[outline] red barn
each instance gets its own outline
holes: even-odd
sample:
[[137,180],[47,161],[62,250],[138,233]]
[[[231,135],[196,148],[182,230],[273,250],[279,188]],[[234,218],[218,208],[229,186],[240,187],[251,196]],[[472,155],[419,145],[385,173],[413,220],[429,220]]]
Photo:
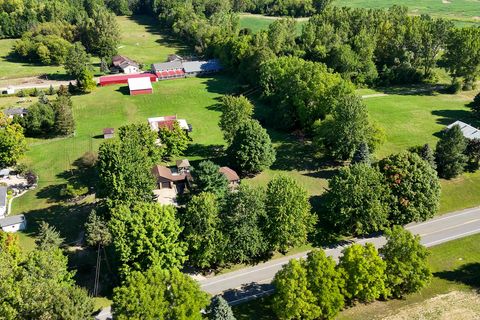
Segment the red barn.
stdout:
[[149,77],[145,77],[141,78],[134,78],[128,79],[128,83],[130,92],[130,95],[149,94],[153,92],[151,81]]
[[99,81],[99,85],[102,86],[112,85],[117,84],[127,84],[129,79],[142,78],[149,77],[151,82],[153,82],[157,81],[157,77],[155,74],[149,73],[144,73],[140,74],[124,74],[118,75],[104,76],[100,77]]

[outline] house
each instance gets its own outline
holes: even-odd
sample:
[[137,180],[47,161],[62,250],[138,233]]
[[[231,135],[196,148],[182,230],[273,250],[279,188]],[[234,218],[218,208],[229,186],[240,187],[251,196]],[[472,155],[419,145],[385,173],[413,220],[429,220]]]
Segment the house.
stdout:
[[12,109],[7,109],[2,112],[9,118],[13,118],[15,116],[23,117],[28,113],[28,109],[24,108],[10,108]]
[[186,172],[179,172],[177,168],[170,168],[165,166],[157,165],[152,168],[152,173],[155,177],[158,189],[173,189],[177,192],[182,193],[191,178],[190,173]]
[[1,94],[10,95],[15,93],[15,89],[12,87],[8,87],[4,89],[3,88]]
[[119,84],[127,84],[129,79],[149,77],[151,82],[156,82],[158,77],[154,74],[148,72],[144,72],[146,73],[132,74],[112,75],[100,77],[99,81],[99,85],[102,86],[112,85]]
[[16,216],[11,216],[1,219],[0,220],[0,229],[5,232],[15,232],[23,230],[25,230],[27,225],[26,219],[24,215],[14,215]]
[[185,78],[185,73],[183,69],[182,60],[174,60],[168,62],[152,64],[152,72],[157,76],[159,80],[173,79],[178,78]]
[[104,139],[110,139],[114,137],[114,128],[104,128],[103,131]]
[[165,116],[161,117],[158,117],[148,118],[148,122],[150,126],[151,129],[158,132],[160,128],[164,128],[173,129],[173,126],[175,122],[177,122],[181,128],[187,132],[187,133],[192,131],[192,129],[191,125],[189,125],[185,119],[179,119],[178,120],[176,116]]
[[128,79],[128,83],[130,94],[130,95],[151,94],[153,93],[153,90],[150,78],[148,77],[143,77],[141,78],[134,78]]
[[112,58],[112,62],[113,68],[122,72],[125,74],[133,74],[138,73],[140,72],[140,68],[138,63],[128,58],[123,56],[117,55]]
[[196,76],[200,75],[213,73],[222,70],[222,67],[218,59],[211,59],[213,60],[203,61],[187,61],[182,63],[184,72],[186,76]]
[[7,210],[7,187],[5,186],[0,186],[0,218],[4,218],[6,216]]
[[189,173],[190,171],[191,166],[188,160],[189,159],[184,159],[180,160],[177,160],[176,162],[176,166],[179,173]]
[[455,121],[455,122],[447,126],[447,129],[449,129],[456,125],[458,125],[460,128],[464,137],[471,140],[474,139],[480,139],[480,130],[479,130],[472,126],[461,121]]
[[220,168],[219,171],[221,173],[227,178],[230,187],[233,188],[237,187],[240,183],[240,178],[236,172],[234,170],[230,168],[225,166]]

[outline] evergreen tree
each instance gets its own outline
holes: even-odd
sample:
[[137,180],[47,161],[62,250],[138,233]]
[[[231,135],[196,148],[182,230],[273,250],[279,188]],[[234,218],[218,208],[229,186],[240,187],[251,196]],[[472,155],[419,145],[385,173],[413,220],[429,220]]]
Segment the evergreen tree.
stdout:
[[75,121],[73,115],[72,106],[72,102],[69,96],[60,96],[53,102],[52,106],[55,112],[55,123],[54,127],[57,134],[62,135],[68,135],[72,134],[75,130]]
[[434,152],[429,145],[430,144],[425,144],[421,149],[419,154],[422,159],[426,161],[431,165],[433,169],[436,169],[435,156]]
[[221,296],[215,296],[212,300],[210,307],[209,318],[211,320],[236,320],[236,319],[231,308],[224,298]]
[[357,148],[353,156],[352,163],[353,164],[358,163],[362,163],[371,164],[371,157],[369,149],[368,144],[364,142],[361,142]]
[[211,161],[207,160],[199,163],[197,167],[192,170],[192,176],[195,188],[198,193],[203,192],[209,192],[213,193],[218,196],[224,196],[228,189],[228,181],[224,174],[219,171],[220,167]]
[[40,224],[38,235],[36,242],[38,249],[43,250],[47,250],[57,248],[62,244],[64,239],[62,239],[59,232],[55,228],[51,226],[46,222],[42,221]]
[[473,171],[478,169],[479,168],[480,158],[480,139],[474,138],[476,139],[469,139],[465,153],[468,158],[468,162],[469,170]]
[[480,117],[480,93],[479,93],[474,97],[473,101],[469,104],[469,106],[472,110],[472,112],[476,117]]
[[467,162],[467,158],[465,154],[467,143],[459,126],[455,125],[444,132],[440,140],[438,141],[435,153],[435,157],[438,168],[439,175],[442,177],[447,179],[454,178],[463,172]]

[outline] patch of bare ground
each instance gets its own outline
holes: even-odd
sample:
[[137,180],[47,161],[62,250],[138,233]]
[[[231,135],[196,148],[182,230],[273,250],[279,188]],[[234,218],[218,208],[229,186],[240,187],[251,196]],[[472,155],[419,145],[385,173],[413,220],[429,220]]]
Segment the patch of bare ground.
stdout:
[[423,302],[399,309],[396,313],[383,319],[384,320],[480,320],[480,294],[473,292],[468,292],[452,291],[452,292],[434,297]]

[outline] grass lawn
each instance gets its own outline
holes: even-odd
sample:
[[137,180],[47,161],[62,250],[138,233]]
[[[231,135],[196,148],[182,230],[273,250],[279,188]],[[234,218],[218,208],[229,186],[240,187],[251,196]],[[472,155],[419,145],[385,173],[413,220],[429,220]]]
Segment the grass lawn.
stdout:
[[[247,28],[251,29],[253,33],[257,33],[259,31],[263,30],[267,30],[269,25],[277,19],[281,19],[279,17],[275,17],[259,15],[255,14],[240,14],[240,28]],[[297,34],[300,35],[303,26],[308,20],[308,18],[297,18],[297,25],[296,23]]]
[[[480,287],[480,248],[477,243],[480,243],[480,234],[449,242],[429,249],[431,253],[429,260],[434,276],[429,286],[425,288],[420,292],[409,296],[403,300],[393,300],[385,302],[377,302],[366,305],[358,305],[342,312],[337,319],[350,320],[358,320],[381,319],[386,316],[395,314],[399,308],[411,306],[416,303],[420,302],[438,295],[453,291],[466,291],[470,292],[472,288],[477,289]],[[276,319],[269,305],[271,301],[270,297],[239,305],[233,309],[238,320],[256,319],[261,320],[271,320]]]
[[419,1],[411,0],[404,0],[400,2],[395,0],[336,0],[335,5],[340,6],[344,6],[360,8],[368,8],[381,9],[388,8],[394,5],[402,5],[408,7],[411,13],[416,15],[425,14],[429,14],[436,17],[442,17],[451,19],[456,21],[459,26],[470,24],[480,24],[480,5],[478,1],[474,0],[455,0],[451,1],[433,0],[423,0]]

